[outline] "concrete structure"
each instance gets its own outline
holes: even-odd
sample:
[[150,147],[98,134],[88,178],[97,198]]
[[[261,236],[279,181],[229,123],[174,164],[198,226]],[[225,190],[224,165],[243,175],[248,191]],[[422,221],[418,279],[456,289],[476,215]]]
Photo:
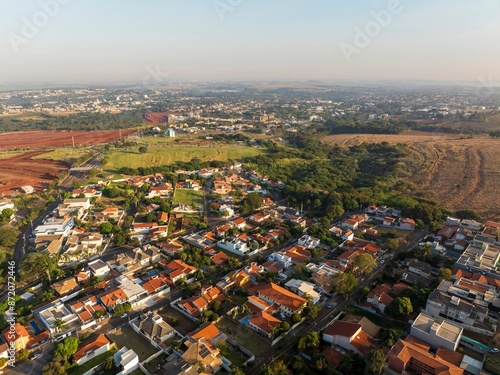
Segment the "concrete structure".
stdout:
[[415,320],[412,325],[410,334],[415,337],[429,344],[433,349],[444,348],[453,351],[455,351],[459,344],[463,332],[463,328],[445,321],[437,319],[423,313],[421,313]]

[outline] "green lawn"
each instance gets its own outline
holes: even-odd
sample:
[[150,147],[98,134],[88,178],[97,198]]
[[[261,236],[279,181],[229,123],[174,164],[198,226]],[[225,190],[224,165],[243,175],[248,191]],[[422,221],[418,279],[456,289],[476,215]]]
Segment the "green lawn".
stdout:
[[72,368],[68,369],[68,374],[75,375],[79,375],[83,374],[91,369],[96,366],[104,362],[115,353],[117,352],[117,348],[113,346],[110,350],[86,362],[80,366],[70,367]]
[[69,147],[60,147],[62,148],[57,148],[49,152],[38,155],[32,159],[46,159],[60,161],[72,162],[77,159],[84,156],[89,156],[92,151],[89,147],[75,147],[77,148]]
[[224,317],[215,325],[224,333],[246,349],[252,352],[257,358],[264,355],[272,350],[270,344],[267,340],[243,325],[235,322],[225,317]]
[[150,147],[147,153],[142,154],[138,152],[138,148],[133,150],[114,151],[109,154],[109,161],[104,167],[105,171],[111,173],[118,173],[118,170],[123,167],[128,167],[132,168],[158,166],[163,165],[169,165],[179,161],[187,162],[194,158],[198,158],[202,161],[211,161],[215,160],[222,161],[226,161],[230,159],[239,160],[245,157],[258,155],[263,151],[254,147],[244,146],[218,145],[213,147],[206,147],[195,144],[191,146],[182,145],[178,146]]
[[118,328],[114,331],[107,334],[112,341],[115,342],[118,347],[127,347],[127,349],[133,349],[139,357],[139,361],[141,362],[145,360],[155,353],[160,351],[154,347],[144,338],[137,333],[130,327],[126,324],[125,326]]
[[200,191],[181,189],[176,189],[174,195],[173,204],[177,204],[181,203],[195,207],[202,206],[204,202],[204,192]]

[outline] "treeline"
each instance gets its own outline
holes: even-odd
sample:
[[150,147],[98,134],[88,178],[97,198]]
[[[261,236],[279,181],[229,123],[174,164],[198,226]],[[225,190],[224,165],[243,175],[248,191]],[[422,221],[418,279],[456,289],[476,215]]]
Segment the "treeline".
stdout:
[[32,118],[26,119],[18,117],[4,117],[0,118],[0,130],[5,132],[25,130],[108,130],[137,127],[145,124],[142,110],[131,110],[113,114],[108,112],[104,113],[90,113],[86,112],[65,116],[53,116],[46,114],[41,114],[39,118]]
[[375,144],[364,144],[347,148],[336,147],[330,148],[317,140],[310,134],[300,133],[288,140],[295,148],[271,147],[267,154],[247,158],[243,161],[272,179],[279,180],[286,184],[283,192],[290,206],[299,207],[303,205],[304,209],[330,220],[340,216],[347,210],[354,210],[374,204],[392,204],[403,209],[405,214],[428,224],[437,223],[443,218],[443,212],[437,203],[419,198],[407,196],[410,190],[409,186],[401,179],[407,175],[406,164],[407,152],[404,145],[391,145],[386,142]]
[[447,127],[436,125],[430,125],[415,121],[401,121],[394,119],[367,121],[363,121],[356,117],[354,118],[347,117],[343,118],[327,120],[319,130],[328,132],[331,134],[400,134],[408,130],[458,134],[480,134],[485,132],[481,128],[462,127]]
[[194,158],[187,162],[178,161],[174,164],[168,165],[145,167],[132,168],[128,167],[123,167],[119,170],[121,174],[132,176],[136,175],[145,176],[151,175],[155,173],[161,173],[167,176],[168,175],[174,174],[174,172],[180,170],[193,171],[208,167],[219,168],[226,166],[226,162],[218,161],[202,162],[199,158]]

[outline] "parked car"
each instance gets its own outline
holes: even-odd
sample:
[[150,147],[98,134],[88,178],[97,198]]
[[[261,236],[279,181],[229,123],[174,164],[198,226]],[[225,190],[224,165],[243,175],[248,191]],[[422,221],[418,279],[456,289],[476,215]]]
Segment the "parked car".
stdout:
[[332,302],[331,304],[330,302],[327,306],[328,309],[331,309],[333,306]]
[[124,318],[127,317],[128,314],[127,313],[123,313],[120,317],[120,318]]

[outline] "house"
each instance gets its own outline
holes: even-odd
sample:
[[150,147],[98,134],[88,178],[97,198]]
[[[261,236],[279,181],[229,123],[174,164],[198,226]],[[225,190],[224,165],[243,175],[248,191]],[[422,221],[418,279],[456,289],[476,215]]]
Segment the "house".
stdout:
[[279,310],[287,316],[291,316],[293,313],[300,312],[307,302],[305,298],[299,296],[271,282],[267,284],[258,286],[253,290],[259,298],[272,305],[276,303],[279,307]]
[[208,304],[205,299],[199,296],[195,296],[186,300],[180,300],[177,304],[178,307],[183,310],[189,315],[193,317],[199,316],[204,311],[208,309]]
[[343,349],[353,351],[364,356],[368,355],[370,351],[379,347],[378,342],[366,333],[363,329],[362,325],[358,323],[352,323],[340,320],[336,320],[323,331],[323,340],[332,344],[342,347]]
[[112,311],[117,305],[127,302],[127,296],[123,290],[117,287],[115,287],[100,294],[96,296],[99,301],[106,307],[108,311]]
[[153,294],[164,295],[169,293],[170,291],[171,280],[164,274],[161,274],[152,276],[144,279],[142,286],[147,292],[149,295]]
[[96,336],[91,338],[80,344],[76,352],[72,356],[73,360],[77,365],[81,365],[97,356],[102,354],[110,350],[112,343],[104,334],[100,334]]
[[296,245],[284,251],[283,251],[285,255],[289,256],[294,264],[300,264],[305,262],[309,260],[311,256],[310,252],[304,246],[300,245]]
[[396,219],[391,217],[385,216],[383,219],[382,225],[387,226],[394,226],[396,222]]
[[229,223],[231,224],[235,227],[241,230],[243,230],[245,229],[247,225],[246,221],[243,217],[239,217],[239,218],[234,219]]
[[213,374],[217,373],[222,367],[223,363],[219,355],[219,349],[210,344],[207,340],[201,338],[197,340],[186,340],[185,345],[189,347],[182,355],[182,359],[191,366],[197,365],[202,365],[204,368],[204,373]]
[[81,207],[85,210],[88,210],[91,206],[89,198],[68,198],[63,201],[63,204],[67,205],[71,207]]
[[101,212],[101,214],[104,218],[109,219],[115,219],[119,217],[120,213],[119,209],[116,207],[105,207]]
[[157,197],[163,198],[167,197],[171,194],[173,190],[171,185],[166,185],[164,186],[151,186],[148,191],[147,198],[151,199]]
[[351,219],[347,219],[343,221],[342,226],[343,227],[347,229],[353,230],[353,231],[358,229],[358,225],[359,225],[358,221]]
[[150,222],[152,223],[136,223],[132,224],[132,233],[137,234],[149,234],[150,231],[159,226],[159,224],[155,222]]
[[88,267],[90,271],[94,277],[104,278],[105,277],[109,274],[111,270],[108,264],[105,263],[105,262],[100,259],[95,260],[88,263]]
[[337,257],[337,259],[339,262],[341,267],[350,267],[352,264],[355,258],[364,253],[360,250],[356,250],[354,251],[346,251]]
[[106,311],[104,307],[100,304],[95,296],[87,296],[77,301],[69,304],[70,309],[77,315],[80,321],[81,329],[85,329],[95,324],[98,315],[103,315]]
[[[190,333],[189,332],[189,336],[195,340],[201,339],[202,338],[208,341],[211,341],[221,335],[221,333],[217,327],[211,322],[205,322],[196,330]],[[217,341],[219,340],[215,340],[213,341]]]
[[121,275],[115,279],[115,280],[119,286],[119,288],[126,296],[127,302],[134,303],[147,296],[147,292],[141,284],[135,282],[135,281],[124,275]]
[[265,336],[271,339],[273,329],[282,322],[273,316],[264,311],[259,311],[249,319],[248,323],[249,327],[255,330]]
[[135,330],[139,332],[149,340],[155,346],[160,344],[166,340],[174,336],[176,332],[169,324],[164,321],[162,317],[155,313],[150,312],[146,315],[141,315],[138,319],[133,321],[132,325]]
[[30,339],[30,336],[28,332],[25,327],[18,322],[13,325],[9,325],[9,327],[3,330],[2,333],[6,343],[9,345],[9,348],[15,348],[16,352],[20,350],[25,349]]
[[321,298],[321,294],[315,291],[315,285],[311,283],[302,280],[294,279],[290,279],[285,285],[285,287],[298,295],[310,300],[313,304],[317,304]]
[[183,245],[176,240],[174,239],[167,239],[167,240],[159,242],[157,244],[160,250],[166,253],[167,255],[174,256],[178,253],[183,251],[184,250]]
[[320,292],[330,297],[333,288],[332,283],[332,277],[336,274],[341,272],[341,271],[328,265],[325,263],[321,263],[317,265],[313,263],[309,263],[307,266],[308,271],[312,273],[311,278]]
[[123,375],[131,373],[139,367],[139,358],[137,354],[131,349],[127,349],[126,347],[122,347],[120,350],[113,355],[113,359],[116,367],[121,370],[117,375]]
[[217,242],[217,245],[223,249],[231,252],[240,256],[244,256],[247,253],[251,251],[251,250],[247,243],[238,238],[234,238],[230,240],[227,240],[224,239]]
[[175,129],[173,128],[168,128],[165,133],[166,137],[169,137],[174,138],[176,136],[175,131]]
[[443,348],[453,351],[457,349],[464,329],[455,324],[450,323],[444,320],[434,318],[421,312],[411,326],[410,334],[414,337],[427,343],[434,349]]
[[[72,311],[60,300],[57,300],[34,311],[34,313],[42,324],[50,333],[53,336],[64,334],[75,330],[80,329],[80,321],[77,315]],[[64,325],[61,327],[61,323]]]
[[431,274],[432,270],[431,266],[427,263],[420,261],[416,259],[411,259],[409,263],[408,264],[408,271],[421,276],[425,277],[429,277]]
[[152,265],[158,262],[161,258],[161,254],[160,249],[152,245],[148,244],[141,247],[137,247],[132,250],[133,254],[133,259],[135,263],[140,265],[141,268]]
[[414,220],[409,218],[399,218],[398,224],[398,228],[404,230],[414,230],[416,224]]
[[74,277],[71,277],[60,281],[54,282],[50,287],[55,291],[58,296],[61,296],[71,294],[76,292],[78,293],[81,289],[81,288]]
[[213,263],[217,265],[221,265],[227,262],[229,258],[224,252],[220,251],[210,257]]
[[364,307],[369,309],[376,313],[379,312],[383,314],[385,312],[385,308],[393,301],[393,298],[388,294],[392,292],[392,288],[387,284],[383,284],[377,286],[371,290],[367,296],[366,304],[364,304]]
[[177,259],[172,261],[166,265],[167,270],[167,274],[171,281],[174,283],[181,279],[189,279],[190,277],[197,269],[187,264],[181,260]]
[[434,318],[443,318],[466,325],[473,326],[476,321],[482,323],[488,315],[488,308],[483,306],[471,303],[455,296],[451,296],[441,291],[436,289],[429,295],[424,312]]
[[387,355],[387,363],[389,374],[415,373],[420,374],[447,375],[462,375],[464,370],[458,366],[448,362],[439,356],[429,353],[430,347],[417,339],[413,339],[410,335],[406,340],[398,340]]
[[320,244],[320,240],[316,238],[312,237],[308,235],[304,235],[298,240],[298,244],[301,246],[303,246],[308,249],[313,249],[319,246]]

